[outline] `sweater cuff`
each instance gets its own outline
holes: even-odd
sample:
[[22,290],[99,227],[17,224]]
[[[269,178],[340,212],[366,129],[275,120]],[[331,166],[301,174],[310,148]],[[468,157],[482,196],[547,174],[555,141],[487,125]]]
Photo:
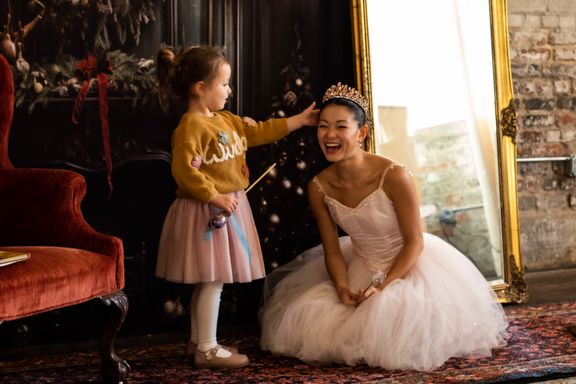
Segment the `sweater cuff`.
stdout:
[[207,204],[219,193],[214,189],[210,189],[212,190],[208,190],[203,193],[199,194],[199,196],[197,196],[198,200],[205,204]]

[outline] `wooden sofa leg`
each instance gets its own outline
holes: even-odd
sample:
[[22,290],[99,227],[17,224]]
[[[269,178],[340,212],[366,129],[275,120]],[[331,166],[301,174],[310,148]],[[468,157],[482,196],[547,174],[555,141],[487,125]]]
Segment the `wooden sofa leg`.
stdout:
[[107,319],[101,334],[100,341],[101,374],[106,383],[127,383],[127,380],[130,368],[127,362],[117,356],[114,350],[113,341],[125,318],[128,311],[128,299],[126,295],[122,290],[102,297],[100,298],[106,306],[107,312]]

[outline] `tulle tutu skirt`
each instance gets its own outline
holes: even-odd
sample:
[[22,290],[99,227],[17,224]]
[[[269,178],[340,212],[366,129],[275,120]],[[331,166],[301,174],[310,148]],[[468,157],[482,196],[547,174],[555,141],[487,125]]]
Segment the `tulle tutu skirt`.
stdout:
[[[260,310],[260,319],[262,328],[261,347],[274,353],[295,357],[311,363],[324,363],[333,362],[351,365],[361,364],[393,370],[398,369],[430,370],[440,366],[451,357],[489,356],[492,349],[505,345],[507,322],[503,309],[485,278],[467,258],[449,244],[432,235],[425,234],[424,250],[415,265],[405,278],[394,281],[381,292],[372,296],[357,307],[342,305],[324,265],[322,246],[318,246],[307,251],[292,262],[272,273],[265,284],[264,302]],[[349,237],[341,237],[341,246],[347,262],[350,287],[356,291],[366,288],[372,276],[362,260],[355,258]]]
[[156,272],[156,276],[172,282],[189,283],[218,281],[223,283],[246,282],[265,277],[265,268],[257,232],[248,200],[244,191],[233,192],[240,203],[223,228],[211,230],[208,225],[209,220],[220,210],[210,205],[201,203],[197,200],[179,197],[173,202],[166,216],[160,240]]

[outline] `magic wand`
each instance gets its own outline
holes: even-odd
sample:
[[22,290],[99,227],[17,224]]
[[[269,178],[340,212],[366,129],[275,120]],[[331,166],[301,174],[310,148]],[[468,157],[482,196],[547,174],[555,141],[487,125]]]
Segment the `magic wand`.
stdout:
[[[222,210],[210,219],[208,224],[210,228],[214,229],[218,229],[224,227],[227,222],[227,218],[231,214],[224,210]],[[274,163],[259,176],[250,186],[245,189],[245,193],[249,192],[253,187],[273,169],[277,165]]]

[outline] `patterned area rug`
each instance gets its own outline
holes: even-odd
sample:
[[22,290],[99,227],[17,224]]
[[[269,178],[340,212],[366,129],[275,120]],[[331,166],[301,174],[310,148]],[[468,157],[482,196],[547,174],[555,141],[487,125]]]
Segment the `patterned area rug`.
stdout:
[[[275,356],[259,350],[257,334],[221,340],[225,344],[236,344],[253,361],[248,367],[235,370],[195,370],[186,354],[186,342],[155,345],[116,348],[118,355],[127,360],[131,366],[130,383],[273,383],[403,383],[526,383],[576,376],[576,336],[571,330],[576,324],[576,302],[532,306],[524,305],[514,305],[505,307],[510,323],[509,331],[510,337],[508,346],[497,350],[491,358],[471,359],[451,359],[443,366],[431,372],[391,371],[363,366],[312,366],[295,359]],[[72,352],[22,358],[16,361],[0,361],[0,383],[6,384],[25,383],[100,383],[100,379],[97,353]]]

